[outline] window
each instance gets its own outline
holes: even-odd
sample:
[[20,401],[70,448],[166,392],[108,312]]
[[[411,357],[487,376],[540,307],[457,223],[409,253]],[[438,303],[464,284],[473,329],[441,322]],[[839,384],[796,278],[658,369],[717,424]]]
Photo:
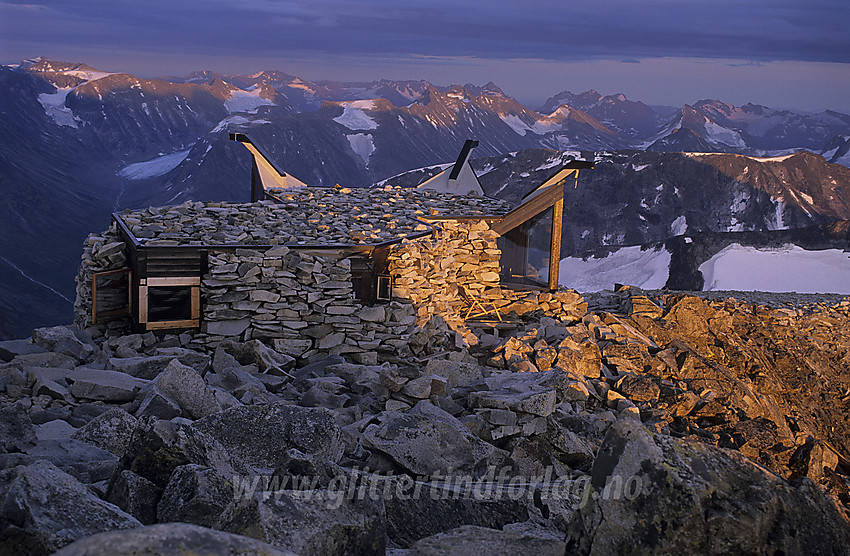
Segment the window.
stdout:
[[102,323],[125,316],[129,316],[131,312],[130,299],[130,292],[131,272],[128,267],[114,270],[92,274],[92,323]]
[[501,269],[501,281],[503,285],[510,286],[538,288],[549,287],[554,211],[552,206],[537,215],[500,236],[498,240],[498,246],[501,251],[500,265]]
[[200,294],[199,289],[200,277],[150,277],[140,280],[139,291],[139,309],[138,322],[148,330],[176,328],[191,328],[199,326],[200,316]]

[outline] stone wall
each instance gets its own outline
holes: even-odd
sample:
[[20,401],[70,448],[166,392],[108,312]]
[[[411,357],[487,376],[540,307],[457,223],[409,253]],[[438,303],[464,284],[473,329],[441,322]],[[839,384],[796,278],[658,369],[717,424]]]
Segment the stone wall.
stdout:
[[[74,306],[75,317],[74,324],[80,329],[92,326],[92,278],[95,273],[118,269],[127,266],[127,262],[125,253],[126,247],[113,221],[107,230],[100,234],[90,234],[84,242],[81,264],[76,279],[76,296]],[[121,321],[115,321],[110,327],[125,327],[129,323],[125,320]]]
[[[201,292],[202,325],[189,342],[195,348],[209,350],[226,339],[239,341],[260,340],[293,357],[308,361],[326,355],[345,355],[358,362],[373,364],[379,360],[424,355],[448,348],[475,345],[478,339],[463,321],[466,306],[458,293],[461,286],[474,298],[498,306],[503,314],[523,315],[540,310],[557,319],[580,318],[588,308],[582,297],[573,291],[543,292],[519,292],[500,288],[498,236],[485,221],[442,221],[435,225],[434,235],[401,242],[391,247],[388,259],[389,272],[394,278],[393,301],[366,307],[354,298],[350,259],[310,255],[284,246],[272,246],[266,250],[239,249],[209,252],[207,274],[202,277]],[[78,283],[77,326],[91,326],[91,274],[125,266],[124,245],[113,225],[106,233],[86,239]],[[126,320],[108,324],[112,328],[126,326]]]
[[357,361],[377,361],[377,352],[392,352],[398,349],[396,341],[410,336],[415,330],[416,321],[411,303],[402,301],[368,307],[355,300],[351,280],[351,259],[313,256],[280,246],[264,251],[238,249],[231,253],[211,252],[209,258],[209,273],[203,278],[201,289],[203,321],[201,332],[195,336],[193,343],[208,346],[216,345],[225,339],[249,340],[259,339],[274,346],[276,350],[297,358],[310,359],[324,355],[349,355]]
[[459,293],[460,285],[474,298],[487,305],[492,304],[505,315],[512,312],[520,315],[539,310],[554,318],[578,320],[586,313],[587,305],[581,295],[572,290],[563,289],[556,292],[538,291],[517,291],[501,288],[499,282],[499,262],[501,253],[497,244],[498,234],[491,229],[486,221],[440,221],[434,236],[404,241],[394,246],[389,257],[389,271],[395,278],[394,295],[411,300],[416,307],[417,321],[423,327],[437,314],[470,346],[478,340],[465,325],[463,317],[467,309]]

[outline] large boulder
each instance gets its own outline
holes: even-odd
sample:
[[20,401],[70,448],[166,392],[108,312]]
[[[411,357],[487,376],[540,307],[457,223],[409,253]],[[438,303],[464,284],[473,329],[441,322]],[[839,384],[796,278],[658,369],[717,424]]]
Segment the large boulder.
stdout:
[[477,437],[458,419],[427,401],[423,399],[407,413],[388,411],[376,416],[380,423],[369,425],[363,432],[362,441],[365,448],[384,454],[409,473],[416,475],[429,475],[450,470],[482,474],[490,465],[498,465],[506,459],[507,454]]
[[144,554],[155,554],[161,556],[185,556],[191,554],[210,556],[233,556],[241,554],[249,554],[259,556],[294,556],[292,552],[285,551],[255,539],[184,523],[166,523],[137,528],[131,530],[100,533],[80,540],[55,553],[58,556],[90,556],[106,554],[114,556],[136,556]]
[[[420,539],[467,525],[501,529],[506,524],[524,522],[530,518],[525,499],[513,500],[508,497],[507,492],[498,492],[491,482],[478,484],[480,496],[476,495],[475,485],[469,490],[443,488],[442,484],[437,487],[424,486],[417,496],[414,481],[398,478],[390,488],[390,495],[385,500],[388,538],[396,545],[407,548]],[[446,481],[453,485],[459,481],[455,477]]]
[[253,537],[304,556],[329,556],[353,554],[385,554],[385,533],[383,500],[366,495],[362,498],[346,496],[344,491],[322,490],[277,490],[269,496],[244,497],[230,505],[216,527],[221,530]]
[[307,408],[280,403],[257,406],[236,406],[199,420],[193,424],[195,429],[209,435],[220,443],[232,454],[251,467],[269,472],[275,470],[288,450],[292,448],[331,462],[338,462],[342,454],[341,432],[330,411],[320,408]]
[[472,407],[503,409],[546,417],[552,414],[557,403],[575,397],[570,390],[571,383],[579,383],[579,379],[558,368],[543,372],[519,373],[504,373],[486,378],[478,384],[484,389],[470,393],[469,402]]
[[20,355],[44,353],[48,351],[44,348],[27,340],[21,339],[0,341],[0,361],[9,362]]
[[235,458],[213,437],[193,427],[178,423],[153,419],[141,422],[134,432],[132,440],[121,462],[123,469],[128,469],[150,481],[161,488],[166,487],[174,470],[180,466],[192,463],[213,468],[226,477],[246,473],[247,469]]
[[42,328],[34,330],[32,338],[34,343],[49,351],[70,356],[79,361],[84,361],[94,354],[96,349],[93,345],[81,341],[69,327],[63,326],[54,326],[56,327]]
[[273,374],[281,374],[295,366],[295,359],[288,355],[276,351],[270,348],[258,340],[253,340],[243,343],[236,342],[228,340],[219,344],[223,349],[237,360],[242,365],[247,365],[256,364],[260,372],[267,372]]
[[21,466],[0,471],[0,554],[48,554],[76,540],[108,530],[127,529],[140,526],[140,522],[114,505],[100,499],[81,483],[49,462],[39,461],[27,466]]
[[517,554],[533,554],[537,556],[561,556],[565,554],[566,546],[564,541],[536,537],[514,532],[476,526],[464,526],[423,539],[417,542],[407,554],[411,556],[449,556],[463,554],[486,554],[490,556],[513,556]]
[[13,452],[21,452],[35,445],[36,441],[36,432],[29,413],[21,402],[0,405],[0,453]]
[[149,525],[157,522],[157,503],[162,491],[162,489],[146,479],[128,470],[123,470],[114,476],[108,487],[106,495],[106,500],[116,505],[123,510],[132,515],[145,525]]
[[614,424],[607,434],[591,470],[591,489],[585,498],[586,504],[574,515],[568,540],[570,550],[579,554],[678,554],[689,553],[712,554],[843,554],[850,545],[850,528],[824,494],[809,479],[788,483],[740,454],[703,443],[654,434],[633,419],[621,419]]
[[113,407],[93,419],[74,433],[72,439],[83,441],[108,451],[119,457],[123,455],[129,444],[133,431],[137,424],[137,419],[121,408]]
[[148,382],[117,371],[79,367],[66,374],[67,380],[73,383],[70,389],[71,394],[78,399],[103,401],[113,403],[119,403],[133,401],[137,392]]
[[175,468],[156,508],[158,520],[162,522],[177,521],[211,527],[215,525],[223,511],[234,498],[234,488],[230,481],[232,478],[223,476],[213,468],[194,464],[188,464]]
[[199,373],[193,369],[174,358],[152,382],[151,385],[156,387],[165,395],[176,402],[186,417],[193,419],[198,419],[221,411],[221,407],[216,398],[213,390],[208,387]]
[[447,387],[450,389],[460,386],[468,386],[483,377],[481,366],[473,363],[460,362],[446,359],[432,359],[427,362],[423,372],[429,375],[436,375],[445,378],[447,382]]

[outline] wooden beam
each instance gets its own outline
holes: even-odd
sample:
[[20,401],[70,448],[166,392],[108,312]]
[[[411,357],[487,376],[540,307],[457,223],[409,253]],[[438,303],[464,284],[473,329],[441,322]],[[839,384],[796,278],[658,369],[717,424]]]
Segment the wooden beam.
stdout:
[[555,184],[565,182],[568,177],[573,174],[578,175],[578,170],[576,169],[561,168],[554,174],[531,192],[523,197],[523,202],[526,202],[530,200],[540,192]]
[[549,276],[549,289],[553,291],[558,289],[559,285],[559,266],[561,250],[563,212],[564,202],[563,197],[555,203],[553,217],[550,253]]
[[563,199],[564,192],[563,181],[551,186],[547,190],[542,192],[506,215],[499,221],[495,222],[491,225],[491,229],[502,235],[519,225],[529,220],[555,204],[559,200]]
[[147,286],[200,286],[200,277],[147,277]]
[[145,328],[149,330],[179,328],[195,328],[199,327],[199,320],[194,319],[192,320],[162,321],[147,323]]
[[190,314],[192,319],[196,320],[200,318],[200,290],[197,286],[191,288],[191,312]]
[[139,309],[138,324],[144,324],[148,322],[148,287],[145,285],[140,285],[138,289],[139,289]]

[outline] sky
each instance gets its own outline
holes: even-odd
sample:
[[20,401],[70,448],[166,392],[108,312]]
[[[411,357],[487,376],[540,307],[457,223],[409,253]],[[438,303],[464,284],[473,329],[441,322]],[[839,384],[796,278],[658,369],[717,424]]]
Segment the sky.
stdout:
[[277,69],[310,80],[369,81],[380,79],[425,79],[439,85],[495,82],[506,93],[534,109],[559,91],[582,92],[592,88],[603,94],[625,93],[630,99],[676,107],[710,97],[738,105],[750,103],[815,112],[827,109],[850,112],[850,0],[483,0],[169,0],[0,0],[0,64],[41,56],[68,62],[83,62],[105,71],[123,71],[142,77],[185,74],[204,69],[232,74]]

